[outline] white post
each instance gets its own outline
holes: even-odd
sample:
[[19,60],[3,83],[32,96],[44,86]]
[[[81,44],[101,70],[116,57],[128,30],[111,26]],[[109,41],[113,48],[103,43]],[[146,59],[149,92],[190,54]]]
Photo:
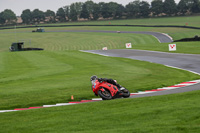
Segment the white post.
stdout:
[[132,48],[132,44],[130,43],[126,43],[126,48]]
[[176,44],[169,44],[169,51],[176,51]]

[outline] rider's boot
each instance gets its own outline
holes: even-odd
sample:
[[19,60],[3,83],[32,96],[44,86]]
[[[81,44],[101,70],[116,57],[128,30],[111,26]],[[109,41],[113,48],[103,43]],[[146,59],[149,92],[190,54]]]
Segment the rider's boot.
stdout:
[[122,88],[121,86],[120,91],[127,92],[127,89],[123,87]]

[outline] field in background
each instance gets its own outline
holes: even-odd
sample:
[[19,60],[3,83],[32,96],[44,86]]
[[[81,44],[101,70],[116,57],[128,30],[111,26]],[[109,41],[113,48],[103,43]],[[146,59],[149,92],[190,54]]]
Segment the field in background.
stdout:
[[[81,33],[76,32],[70,33],[72,32],[54,32],[34,33],[30,32],[36,28],[21,29],[1,30],[0,33],[1,39],[0,51],[8,51],[9,48],[12,42],[23,40],[27,41],[26,42],[25,47],[38,47],[43,48],[48,51],[53,51],[74,50],[84,50],[97,49],[101,49],[106,46],[109,49],[125,49],[125,43],[130,43],[134,44],[133,49],[138,49],[151,50],[168,52],[168,43],[162,44],[158,42],[156,38],[150,35],[139,34],[135,34],[117,33],[117,31],[148,31],[159,32],[168,34],[175,40],[194,37],[196,35],[200,35],[200,30],[191,29],[175,28],[155,28],[133,27],[60,27],[52,28],[48,27],[50,28],[45,28],[46,31],[53,31],[76,30],[97,30],[112,31],[116,31],[116,33],[97,33],[79,32]],[[176,52],[180,53],[184,53],[199,54],[200,52],[199,42],[176,42],[178,47]],[[29,40],[31,41],[31,45],[29,45]]]
[[[48,51],[53,51],[74,50],[82,50],[97,49],[101,49],[106,46],[110,49],[120,48],[124,48],[126,42],[133,42],[133,41],[138,44],[147,44],[147,40],[150,43],[157,43],[157,39],[152,37],[148,35],[143,35],[133,34],[135,35],[129,34],[121,34],[99,33],[77,33],[63,32],[57,33],[51,32],[53,33],[49,33],[45,32],[47,33],[17,33],[17,38],[21,38],[18,40],[31,40],[31,46],[34,47],[39,47],[43,48]],[[15,34],[13,33],[5,33],[0,35],[2,35],[2,43],[7,45],[1,45],[1,50],[4,51],[8,51],[8,48],[11,43],[15,40]],[[8,36],[12,36],[13,34],[13,38],[11,38],[8,42]],[[28,41],[25,46],[26,47],[30,46],[29,45],[29,41]],[[140,38],[145,38],[143,39]]]

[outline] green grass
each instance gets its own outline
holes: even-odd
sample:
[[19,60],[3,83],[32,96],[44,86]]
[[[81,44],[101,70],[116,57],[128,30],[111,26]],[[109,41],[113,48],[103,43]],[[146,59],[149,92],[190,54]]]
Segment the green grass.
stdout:
[[[15,34],[15,30],[4,30],[0,32],[0,39],[1,43],[0,47],[0,51],[7,51],[10,46],[12,42],[15,42],[19,40],[26,40],[25,47],[38,47],[43,48],[48,51],[57,51],[70,50],[101,49],[106,46],[110,49],[125,49],[125,44],[130,42],[134,45],[132,49],[137,49],[152,50],[168,52],[168,44],[159,43],[157,39],[151,35],[137,34],[129,34],[107,33],[82,33],[58,32],[54,33],[50,32],[40,33],[33,33],[29,32],[33,29],[17,29]],[[57,30],[98,30],[121,31],[148,31],[161,32],[169,34],[175,40],[183,38],[188,38],[193,37],[196,35],[200,35],[200,30],[185,29],[179,28],[144,28],[140,27],[134,28],[135,27],[130,28],[124,27],[66,27],[62,28],[46,28],[46,31]],[[184,53],[199,54],[200,48],[200,42],[177,42],[178,47],[176,52],[180,53]],[[29,45],[29,40],[31,41],[31,45]]]
[[200,98],[200,91],[194,91],[185,93],[151,97],[131,99],[122,99],[92,103],[87,103],[83,104],[49,108],[38,109],[25,111],[13,112],[5,113],[0,115],[1,119],[0,122],[1,128],[1,132],[29,133],[42,132],[48,132],[55,133],[59,132],[82,133],[106,133],[104,132],[114,133],[118,132],[119,133],[162,133],[180,133],[193,132],[195,133],[200,132],[200,106],[199,102]]
[[101,77],[113,78],[117,80],[119,84],[128,88],[131,92],[135,92],[145,90],[155,89],[160,87],[164,87],[178,83],[191,80],[198,79],[200,78],[200,76],[181,70],[169,68],[162,65],[122,58],[106,57],[75,51],[66,51],[60,52],[41,51],[37,52],[14,52],[10,53],[6,52],[1,52],[0,69],[1,74],[0,77],[0,109],[11,109],[20,107],[39,106],[46,104],[51,104],[59,102],[68,102],[73,94],[76,100],[87,99],[94,97],[94,95],[91,89],[90,76],[95,74]]
[[[149,35],[133,34],[123,34],[111,33],[113,34],[107,33],[74,33],[62,32],[60,33],[20,33],[15,36],[15,34],[13,33],[5,33],[0,35],[2,38],[0,39],[2,43],[2,45],[0,45],[1,49],[0,51],[8,51],[8,49],[12,42],[14,42],[17,40],[14,38],[18,38],[18,40],[26,40],[27,42],[24,47],[30,47],[30,46],[43,48],[48,51],[53,51],[74,50],[80,50],[97,49],[101,49],[106,46],[110,49],[123,48],[125,48],[125,43],[129,42],[133,42],[136,44],[158,43],[157,39]],[[29,40],[31,40],[31,45],[29,46]],[[9,41],[8,37],[10,37]]]
[[[168,51],[168,44],[160,44],[157,39],[149,35],[131,34],[103,33],[31,33],[35,28],[22,29],[0,30],[0,110],[19,108],[24,108],[34,106],[41,106],[45,104],[65,103],[70,101],[71,95],[74,95],[75,100],[88,99],[95,97],[91,89],[90,76],[95,74],[101,77],[114,78],[123,86],[134,92],[154,89],[200,78],[200,76],[182,70],[166,67],[162,65],[128,59],[112,57],[106,57],[87,53],[79,52],[80,49],[102,49],[105,45],[110,49],[121,49],[125,48],[125,43],[130,42],[133,44],[133,49],[140,49],[162,51]],[[14,112],[4,113],[0,113],[0,132],[65,132],[127,132],[149,132],[181,132],[199,132],[200,128],[199,105],[199,97],[200,91],[186,93],[152,97],[131,99],[121,99],[76,105]],[[175,40],[200,34],[199,30],[176,28],[153,28],[131,27],[58,27],[54,28],[45,28],[46,31],[55,30],[99,30],[122,31],[150,31],[167,33]],[[83,22],[83,24],[107,24],[111,21],[111,24],[144,24],[181,25],[185,25],[186,21],[190,26],[199,26],[199,16],[195,17],[186,17],[127,20],[88,22]],[[199,42],[178,42],[176,52],[183,53],[200,54],[200,46]],[[46,51],[8,52],[11,43],[20,40],[26,40],[25,47],[37,47],[44,48]],[[31,39],[31,46],[27,43]]]

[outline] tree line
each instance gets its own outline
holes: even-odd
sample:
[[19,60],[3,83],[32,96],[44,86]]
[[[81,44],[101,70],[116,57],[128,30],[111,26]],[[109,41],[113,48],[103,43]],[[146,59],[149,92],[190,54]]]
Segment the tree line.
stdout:
[[[134,18],[144,18],[149,17],[170,16],[189,15],[193,14],[200,13],[200,0],[180,0],[178,4],[176,4],[174,0],[154,0],[149,4],[148,2],[144,1],[136,0],[132,2],[131,2],[124,6],[115,2],[111,2],[107,3],[104,2],[96,3],[91,0],[89,0],[85,2],[76,2],[71,4],[71,5],[60,8],[55,12],[51,10],[46,10],[48,11],[44,12],[38,9],[36,9],[32,11],[29,9],[23,10],[23,11],[20,17],[21,17],[24,24],[35,24],[43,22],[46,23],[64,22],[71,21],[76,21],[81,19],[86,20],[97,20],[101,18],[106,19],[111,19]],[[8,9],[7,9],[0,13],[0,24],[12,24],[16,23],[17,18],[15,14],[12,10]]]

